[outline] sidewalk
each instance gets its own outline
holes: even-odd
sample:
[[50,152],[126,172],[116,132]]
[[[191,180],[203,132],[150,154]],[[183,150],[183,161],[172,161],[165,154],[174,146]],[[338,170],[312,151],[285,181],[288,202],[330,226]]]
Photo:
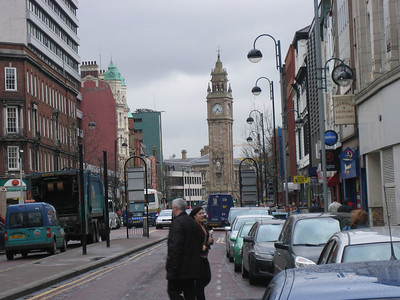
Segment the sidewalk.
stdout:
[[109,264],[126,256],[156,244],[167,239],[164,237],[150,237],[151,238],[141,237],[135,237],[128,239],[113,239],[110,243],[110,247],[106,247],[106,242],[103,242],[87,245],[87,255],[82,255],[82,248],[69,249],[65,252],[61,253],[11,268],[0,273],[0,299],[14,299],[34,292],[73,277],[84,273],[90,270]]

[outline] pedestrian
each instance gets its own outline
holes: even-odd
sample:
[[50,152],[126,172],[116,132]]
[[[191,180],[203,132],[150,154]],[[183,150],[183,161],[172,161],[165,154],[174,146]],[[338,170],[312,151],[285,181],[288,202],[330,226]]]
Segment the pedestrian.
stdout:
[[369,217],[367,212],[363,210],[359,209],[360,210],[354,210],[350,213],[352,214],[351,218],[350,225],[343,227],[342,230],[348,230],[360,228],[368,228],[369,226]]
[[168,244],[168,251],[166,263],[168,286],[167,291],[171,300],[180,299],[191,300],[195,300],[195,279],[201,278],[201,253],[204,240],[204,233],[190,216],[186,212],[187,205],[184,199],[179,198],[172,201],[172,208],[173,220],[169,229]]
[[196,279],[195,284],[196,300],[206,300],[204,290],[211,280],[211,271],[208,259],[208,254],[210,247],[214,241],[212,235],[204,223],[204,211],[202,207],[196,207],[191,210],[190,215],[196,222],[204,234],[204,239],[201,254],[200,254],[202,265],[201,279]]
[[328,207],[328,212],[337,212],[338,210],[342,205],[336,201],[333,201]]
[[350,198],[347,198],[342,205],[342,206],[339,207],[337,211],[340,212],[350,212],[354,210],[354,207],[352,202]]
[[0,214],[0,222],[4,224],[5,224],[5,220],[3,216]]

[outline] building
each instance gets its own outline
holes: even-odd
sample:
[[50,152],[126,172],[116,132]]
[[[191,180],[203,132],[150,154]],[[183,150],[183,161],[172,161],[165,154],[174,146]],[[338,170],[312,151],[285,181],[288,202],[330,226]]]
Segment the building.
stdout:
[[16,0],[11,4],[7,1],[0,1],[0,18],[2,22],[2,28],[0,32],[0,91],[1,111],[0,154],[3,160],[0,166],[1,185],[9,190],[6,197],[8,204],[15,203],[19,197],[22,201],[26,196],[23,192],[15,194],[14,189],[19,186],[21,190],[25,190],[23,180],[26,175],[33,172],[50,171],[76,167],[77,163],[77,143],[80,136],[79,126],[82,115],[80,108],[81,96],[79,92],[80,75],[78,68],[80,59],[78,53],[79,40],[77,35],[78,21],[76,14],[78,6],[76,0],[46,1]]

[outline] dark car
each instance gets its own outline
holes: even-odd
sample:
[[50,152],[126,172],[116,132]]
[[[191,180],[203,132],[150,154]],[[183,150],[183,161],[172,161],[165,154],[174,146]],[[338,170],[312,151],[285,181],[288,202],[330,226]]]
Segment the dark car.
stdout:
[[335,299],[385,299],[394,298],[399,299],[400,295],[400,261],[397,260],[393,261],[382,261],[351,263],[320,265],[316,265],[302,268],[286,269],[275,276],[269,284],[262,300],[277,299],[322,299],[326,300]]
[[273,261],[274,267],[274,273],[276,274],[283,270],[290,268],[301,267],[307,265],[311,265],[316,263],[324,246],[328,240],[334,233],[339,231],[350,223],[351,214],[347,213],[309,213],[307,214],[293,214],[286,220],[278,240],[275,244],[275,253]]
[[328,241],[322,251],[318,261],[318,264],[371,261],[384,260],[389,260],[393,254],[398,259],[400,259],[400,226],[392,226],[390,235],[388,227],[381,226],[383,227],[372,227],[359,229],[347,230],[335,233]]
[[274,274],[273,262],[274,250],[274,243],[278,238],[284,223],[284,220],[276,219],[272,219],[267,221],[259,221],[255,222],[249,231],[249,235],[243,238],[242,255],[242,275],[245,279],[248,275],[250,284],[254,284],[257,279],[266,278],[272,278]]

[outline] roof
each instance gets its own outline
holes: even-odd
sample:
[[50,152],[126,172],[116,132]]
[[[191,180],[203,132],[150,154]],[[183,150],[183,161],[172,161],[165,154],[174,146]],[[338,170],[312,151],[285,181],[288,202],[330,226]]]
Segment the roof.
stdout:
[[104,75],[104,80],[108,81],[115,80],[120,80],[122,85],[125,86],[125,79],[122,77],[120,72],[116,66],[114,65],[112,59],[107,70]]
[[[336,233],[336,235],[341,236],[346,235],[349,241],[349,245],[362,244],[374,243],[385,242],[389,242],[390,240],[389,230],[388,227],[383,226],[381,227],[371,227],[367,228],[359,229],[348,230]],[[393,241],[400,241],[400,226],[392,226],[392,237]]]

